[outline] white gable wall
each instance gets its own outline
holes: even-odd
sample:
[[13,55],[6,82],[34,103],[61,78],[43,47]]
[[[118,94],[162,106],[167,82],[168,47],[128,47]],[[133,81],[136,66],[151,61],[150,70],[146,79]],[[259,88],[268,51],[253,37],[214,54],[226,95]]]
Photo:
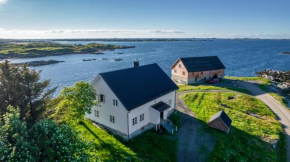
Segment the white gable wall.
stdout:
[[[164,112],[164,117],[166,117],[169,111],[173,109],[174,109],[175,103],[175,91],[174,91],[167,94],[156,99],[138,107],[130,111],[129,116],[129,134],[130,134],[136,131],[146,125],[150,123],[156,124],[156,122],[160,122],[154,117],[158,117],[155,112],[153,113],[149,111],[155,111],[153,110],[149,110],[151,109],[150,106],[154,105],[154,104],[159,102],[162,101],[165,103],[169,104],[169,100],[171,99],[172,100],[171,107]],[[133,118],[136,117],[137,117],[137,124],[133,125]],[[144,112],[144,120],[140,122],[140,115],[143,114]],[[151,115],[152,113],[152,117]]]
[[[92,85],[96,91],[97,94],[101,94],[105,95],[105,103],[101,103],[100,102],[98,106],[93,106],[92,109],[92,113],[90,114],[85,114],[86,117],[92,120],[111,128],[119,131],[123,133],[128,135],[128,125],[127,118],[128,112],[122,104],[106,83],[101,76],[99,76],[93,81]],[[115,123],[110,122],[110,115],[114,116],[115,120]],[[118,100],[118,106],[113,105],[113,99],[114,99]],[[99,110],[99,117],[95,117],[95,110]]]

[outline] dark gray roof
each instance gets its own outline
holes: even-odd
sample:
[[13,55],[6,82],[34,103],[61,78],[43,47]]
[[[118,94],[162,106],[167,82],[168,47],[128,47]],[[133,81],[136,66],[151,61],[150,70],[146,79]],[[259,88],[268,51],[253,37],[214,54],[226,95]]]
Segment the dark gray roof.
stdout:
[[146,103],[178,89],[178,87],[160,67],[156,64],[151,64],[149,65],[141,66],[109,72],[104,73],[100,73],[100,75],[108,85],[113,92],[128,111],[129,111],[137,107]]
[[226,124],[228,128],[230,128],[232,121],[228,116],[222,109],[221,111],[220,111],[211,117],[209,123],[210,123],[216,119],[219,118]]
[[160,112],[162,112],[167,109],[171,107],[167,104],[161,101],[157,103],[152,106],[151,107]]
[[188,72],[206,71],[221,69],[225,69],[225,67],[218,57],[216,56],[207,56],[203,57],[196,57],[180,58],[180,59],[183,63]]

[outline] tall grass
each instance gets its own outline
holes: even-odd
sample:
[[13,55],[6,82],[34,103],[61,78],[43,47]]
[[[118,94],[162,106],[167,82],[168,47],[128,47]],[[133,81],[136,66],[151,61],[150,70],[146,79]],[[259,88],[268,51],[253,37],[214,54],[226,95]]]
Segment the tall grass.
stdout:
[[[214,136],[216,140],[215,148],[208,158],[208,161],[286,161],[285,139],[283,141],[283,132],[280,123],[276,121],[274,114],[267,108],[267,106],[257,99],[246,95],[229,92],[215,93],[204,93],[201,92],[197,93],[184,94],[182,97],[188,107],[194,112],[201,123],[203,131],[208,132]],[[233,121],[230,133],[226,134],[206,127],[206,123],[209,121],[210,117],[221,110],[224,110]],[[280,138],[277,149],[273,149],[271,143]],[[254,113],[256,117],[253,116]]]

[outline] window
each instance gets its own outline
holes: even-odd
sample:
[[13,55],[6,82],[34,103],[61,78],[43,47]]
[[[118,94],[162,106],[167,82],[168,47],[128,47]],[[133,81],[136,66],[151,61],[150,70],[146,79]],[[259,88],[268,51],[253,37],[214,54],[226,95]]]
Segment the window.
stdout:
[[172,104],[172,99],[170,99],[168,104],[171,106]]
[[137,123],[137,117],[133,118],[133,125],[136,125]]
[[193,77],[195,73],[193,72],[191,74]]
[[179,64],[179,68],[181,68],[181,64]]
[[99,117],[99,111],[98,110],[94,110],[96,118],[97,117]]
[[182,75],[185,75],[185,72],[183,70]]
[[219,73],[223,72],[221,71],[223,70],[219,70]]
[[203,71],[202,70],[201,75],[203,75]]
[[141,114],[140,117],[140,122],[144,120],[144,114]]
[[118,106],[118,100],[113,99],[113,104],[114,106]]
[[178,70],[174,69],[174,73],[177,73],[177,71]]
[[195,78],[195,82],[197,82],[198,78]]
[[110,115],[110,122],[115,123],[115,120],[114,116]]
[[98,101],[101,102],[105,103],[105,95],[101,94],[98,96]]

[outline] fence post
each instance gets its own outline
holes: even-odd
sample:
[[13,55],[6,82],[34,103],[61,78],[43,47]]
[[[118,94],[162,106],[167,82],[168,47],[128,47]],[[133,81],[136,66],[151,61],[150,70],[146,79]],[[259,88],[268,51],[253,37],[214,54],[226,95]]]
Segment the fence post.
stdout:
[[176,125],[176,127],[176,132],[178,129]]
[[174,129],[172,129],[172,135],[174,133]]

